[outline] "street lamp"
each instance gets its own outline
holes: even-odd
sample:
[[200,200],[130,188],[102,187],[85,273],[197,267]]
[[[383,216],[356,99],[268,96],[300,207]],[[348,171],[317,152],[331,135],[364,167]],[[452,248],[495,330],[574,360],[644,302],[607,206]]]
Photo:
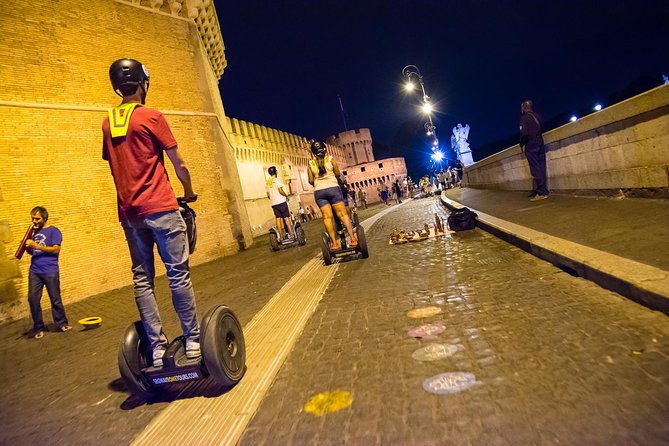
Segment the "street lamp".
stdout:
[[427,122],[424,124],[427,131],[427,135],[433,137],[433,144],[432,151],[438,146],[438,141],[436,133],[436,128],[433,123],[431,114],[434,109],[426,92],[422,76],[418,68],[414,65],[408,65],[403,68],[402,73],[406,81],[405,86],[405,91],[414,91],[416,81],[420,85],[423,96],[422,110],[427,116]]

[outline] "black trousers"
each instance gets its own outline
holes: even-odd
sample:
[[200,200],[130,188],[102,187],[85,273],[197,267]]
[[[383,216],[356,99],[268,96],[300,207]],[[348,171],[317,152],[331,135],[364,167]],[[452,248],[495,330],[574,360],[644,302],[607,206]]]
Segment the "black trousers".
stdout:
[[540,195],[548,195],[547,181],[546,160],[545,146],[541,146],[533,149],[528,148],[525,152],[528,162],[531,174],[536,184],[536,192]]

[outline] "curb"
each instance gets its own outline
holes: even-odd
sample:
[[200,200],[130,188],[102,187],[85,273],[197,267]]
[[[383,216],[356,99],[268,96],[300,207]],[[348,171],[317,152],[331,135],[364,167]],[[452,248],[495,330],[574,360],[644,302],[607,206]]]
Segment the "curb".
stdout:
[[[669,315],[669,272],[658,268],[556,237],[486,214],[475,209],[469,208],[478,214],[476,221],[477,226],[489,233],[530,253],[570,273],[594,282],[602,287],[615,292],[651,309],[659,311]],[[466,207],[442,194],[440,198],[443,205],[452,210]]]

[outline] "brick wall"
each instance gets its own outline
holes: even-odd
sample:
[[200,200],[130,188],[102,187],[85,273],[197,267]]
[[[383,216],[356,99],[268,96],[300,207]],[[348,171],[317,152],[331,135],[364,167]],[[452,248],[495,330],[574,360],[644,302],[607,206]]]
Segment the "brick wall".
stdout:
[[[198,224],[208,229],[199,233],[198,248],[190,262],[199,264],[237,251],[251,242],[251,234],[222,105],[214,74],[193,21],[110,0],[70,0],[50,1],[16,0],[0,3],[0,28],[4,31],[0,49],[0,157],[0,321],[27,314],[26,292],[29,255],[18,263],[12,256],[29,223],[29,210],[37,204],[49,209],[51,223],[62,229],[64,239],[60,259],[63,297],[65,304],[99,293],[130,284],[129,255],[116,215],[115,189],[106,163],[101,158],[101,124],[106,108],[120,102],[109,87],[108,72],[109,63],[121,57],[132,57],[144,62],[152,76],[147,105],[164,111],[190,167],[199,201],[193,206],[198,213]],[[176,193],[183,193],[169,162],[168,167]],[[42,306],[48,306],[46,295]]]

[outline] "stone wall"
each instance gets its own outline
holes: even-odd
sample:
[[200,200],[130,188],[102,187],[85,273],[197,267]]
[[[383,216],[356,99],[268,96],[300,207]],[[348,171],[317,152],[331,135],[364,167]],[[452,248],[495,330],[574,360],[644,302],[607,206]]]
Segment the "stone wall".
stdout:
[[[0,27],[3,31],[0,64],[0,209],[0,321],[28,314],[26,295],[29,255],[19,262],[12,257],[29,223],[29,210],[39,204],[49,209],[51,223],[62,229],[64,239],[60,258],[63,298],[66,305],[87,296],[131,284],[129,254],[116,214],[115,188],[106,162],[101,159],[101,124],[107,108],[120,102],[108,82],[109,63],[121,57],[133,57],[145,63],[152,77],[147,105],[164,111],[192,173],[195,190],[201,197],[193,206],[198,214],[198,224],[208,229],[199,233],[198,248],[190,261],[195,265],[234,253],[252,241],[239,178],[217,82],[224,66],[221,36],[210,29],[218,24],[211,3],[192,0],[161,2],[152,1],[76,0],[45,1],[16,0],[0,3]],[[183,193],[170,164],[166,162],[176,193]],[[45,295],[42,306],[48,307],[48,299]]]
[[[567,191],[637,189],[657,188],[666,189],[669,185],[669,85],[664,85],[543,134],[547,150],[547,166],[549,189],[553,191],[563,190]],[[464,170],[464,183],[467,187],[515,190],[530,190],[533,186],[526,159],[520,154],[520,149],[517,145],[475,163]]]
[[327,143],[338,147],[343,150],[343,154],[346,161],[345,164],[350,165],[360,164],[374,161],[374,155],[372,145],[372,139],[370,130],[366,128],[351,130],[334,135],[327,138]]
[[[308,183],[307,164],[310,157],[310,146],[307,138],[234,118],[229,118],[230,134],[234,150],[237,168],[242,179],[242,189],[247,212],[254,236],[265,234],[271,226],[276,223],[267,194],[265,184],[268,177],[267,169],[271,166],[277,166],[279,176],[290,189],[291,197],[289,207],[297,218],[299,206],[312,206],[314,210],[318,210],[313,195],[313,187]],[[345,159],[343,149],[326,143],[329,154],[333,156],[341,166]]]
[[407,177],[407,172],[405,159],[401,157],[395,158],[387,158],[366,163],[349,166],[343,171],[351,188],[357,193],[361,189],[365,189],[368,204],[380,201],[379,191],[384,184],[391,190],[392,183],[399,180],[401,185],[403,180]]

